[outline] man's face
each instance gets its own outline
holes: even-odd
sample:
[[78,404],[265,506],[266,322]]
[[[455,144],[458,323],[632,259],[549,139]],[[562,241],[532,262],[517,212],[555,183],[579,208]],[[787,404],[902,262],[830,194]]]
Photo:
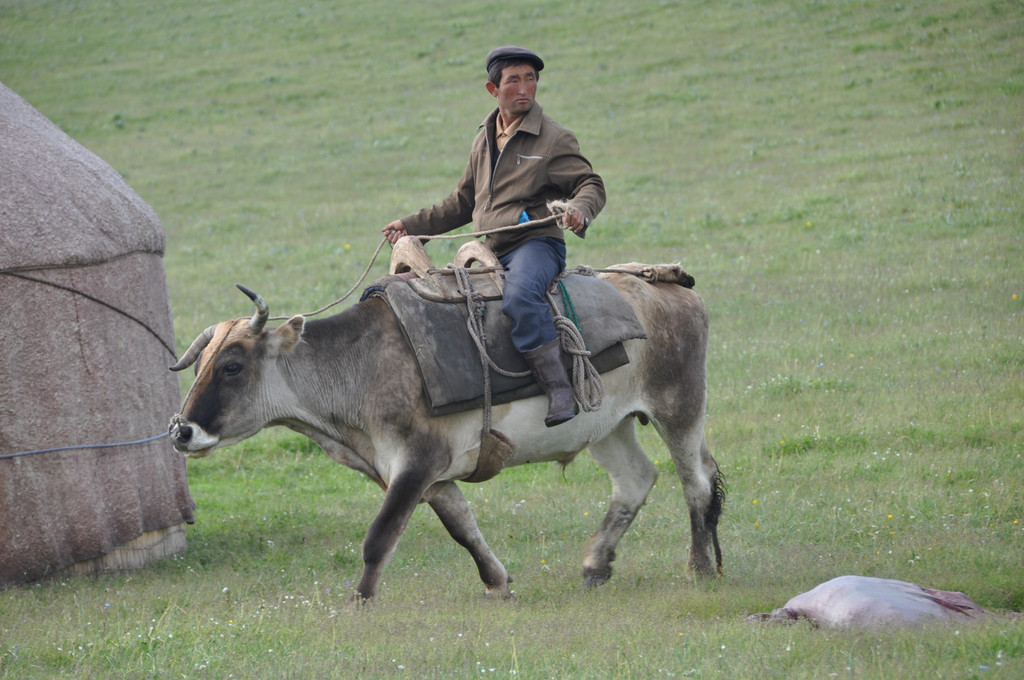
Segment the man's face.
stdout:
[[507,67],[503,69],[500,84],[496,86],[489,80],[486,85],[488,90],[497,100],[498,107],[503,119],[508,122],[524,115],[531,109],[534,103],[537,85],[537,73],[533,66],[523,65]]

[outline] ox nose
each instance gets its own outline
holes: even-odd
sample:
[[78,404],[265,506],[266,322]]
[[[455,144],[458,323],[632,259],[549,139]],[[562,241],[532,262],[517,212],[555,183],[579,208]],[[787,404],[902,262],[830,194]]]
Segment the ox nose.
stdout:
[[193,436],[193,428],[189,425],[182,423],[176,420],[171,423],[169,430],[169,436],[173,444],[177,447],[182,447],[186,446]]

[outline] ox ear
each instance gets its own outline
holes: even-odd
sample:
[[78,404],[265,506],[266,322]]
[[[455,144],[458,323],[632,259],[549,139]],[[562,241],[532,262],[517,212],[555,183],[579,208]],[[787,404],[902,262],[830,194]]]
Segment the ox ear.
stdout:
[[304,317],[300,315],[296,315],[275,329],[269,334],[268,341],[268,352],[270,359],[284,353],[291,351],[300,340],[304,329],[305,321]]

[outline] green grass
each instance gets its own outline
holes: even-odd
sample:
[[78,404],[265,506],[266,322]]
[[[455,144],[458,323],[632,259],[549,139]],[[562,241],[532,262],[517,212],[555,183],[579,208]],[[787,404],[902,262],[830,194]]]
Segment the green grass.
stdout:
[[[833,576],[848,573],[897,578],[964,592],[995,612],[1024,610],[1024,132],[1024,6],[1019,2],[672,2],[369,3],[0,1],[0,79],[114,167],[161,216],[168,234],[167,271],[179,351],[208,324],[252,310],[235,281],[261,292],[276,315],[317,309],[353,286],[389,221],[447,194],[462,171],[473,132],[490,104],[483,88],[482,58],[496,43],[526,43],[546,58],[537,98],[553,116],[573,129],[608,186],[609,203],[585,241],[570,240],[570,264],[679,261],[693,276],[711,314],[708,437],[731,492],[721,527],[726,576],[709,584],[685,578],[686,508],[668,454],[650,429],[640,433],[662,476],[620,549],[610,584],[585,593],[578,578],[583,548],[607,507],[608,480],[586,455],[568,468],[519,468],[466,490],[485,535],[516,580],[514,602],[486,602],[469,556],[451,541],[427,508],[418,509],[385,576],[378,607],[352,611],[345,604],[360,570],[360,541],[380,502],[380,490],[288,432],[269,432],[190,464],[190,486],[199,506],[186,555],[139,572],[107,578],[49,581],[0,592],[0,677],[407,677],[627,678],[1018,677],[1024,672],[1024,629],[1000,616],[980,625],[918,632],[854,633],[752,625],[744,621]],[[455,244],[431,244],[436,261],[448,261]]]

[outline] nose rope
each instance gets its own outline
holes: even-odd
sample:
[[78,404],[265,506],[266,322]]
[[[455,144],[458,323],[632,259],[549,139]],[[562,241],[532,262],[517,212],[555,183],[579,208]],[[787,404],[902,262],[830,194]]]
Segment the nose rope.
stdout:
[[169,436],[167,432],[148,438],[130,441],[111,443],[95,444],[75,445],[19,452],[0,455],[0,460],[38,454],[90,449],[122,447],[127,446],[145,444]]
[[[176,350],[148,324],[143,320],[112,304],[90,294],[72,287],[25,274],[22,269],[0,269],[0,274],[47,286],[82,297],[122,315],[140,326],[150,334],[170,353],[172,357],[176,357]],[[137,440],[107,443],[72,445],[0,454],[0,460],[12,459],[27,456],[41,454],[104,448],[113,448],[145,444],[168,436],[167,431],[154,436]]]

